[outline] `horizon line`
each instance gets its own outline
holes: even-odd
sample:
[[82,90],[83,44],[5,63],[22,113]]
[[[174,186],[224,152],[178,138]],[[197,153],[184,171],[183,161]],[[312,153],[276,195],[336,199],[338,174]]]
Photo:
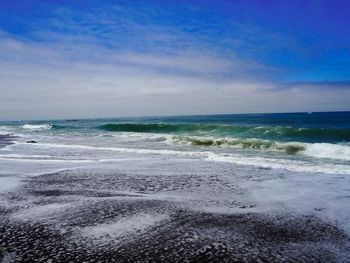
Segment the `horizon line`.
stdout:
[[295,111],[287,112],[267,112],[245,113],[220,113],[202,114],[168,115],[154,115],[138,116],[112,117],[101,117],[91,118],[87,117],[79,118],[75,118],[41,119],[32,119],[10,120],[0,120],[0,122],[14,122],[33,121],[37,122],[50,121],[73,121],[96,120],[102,120],[121,119],[144,118],[158,118],[181,117],[185,117],[208,116],[218,116],[241,115],[256,115],[279,114],[299,114],[304,113],[308,114],[327,113],[345,113],[350,112],[350,110],[336,110],[334,111],[299,111],[293,112]]

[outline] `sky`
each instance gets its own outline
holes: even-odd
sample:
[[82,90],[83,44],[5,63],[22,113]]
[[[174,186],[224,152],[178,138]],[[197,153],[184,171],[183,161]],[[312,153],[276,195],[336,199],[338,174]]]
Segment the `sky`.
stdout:
[[0,0],[0,120],[82,118],[176,115],[217,114],[350,110],[350,1],[330,0],[257,1],[225,0],[132,0],[109,1],[87,0]]

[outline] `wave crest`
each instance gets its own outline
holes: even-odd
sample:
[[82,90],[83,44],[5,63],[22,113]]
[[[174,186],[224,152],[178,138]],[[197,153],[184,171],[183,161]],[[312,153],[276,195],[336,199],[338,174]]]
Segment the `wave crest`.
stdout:
[[[316,163],[308,161],[265,157],[253,156],[249,156],[232,153],[216,153],[209,151],[184,151],[164,149],[124,148],[126,147],[106,147],[83,145],[39,143],[37,144],[29,145],[32,147],[56,148],[77,149],[93,151],[110,151],[130,153],[141,154],[146,154],[173,155],[184,156],[192,158],[201,158],[209,161],[235,163],[235,164],[277,169],[284,169],[296,172],[328,173],[333,174],[350,174],[350,166],[346,164],[329,164],[321,162]],[[337,159],[345,157],[343,156],[335,156],[330,153],[329,155],[322,157],[324,158]],[[322,151],[323,146],[327,147],[332,144],[319,145],[317,143],[315,147]],[[335,145],[339,150],[344,147],[349,150],[350,146],[340,145]],[[113,161],[113,159],[102,159],[103,162]],[[350,155],[346,156],[350,159]]]
[[234,139],[220,138],[222,139],[215,138],[185,137],[181,136],[177,136],[172,139],[176,143],[181,143],[193,145],[198,146],[216,146],[221,147],[225,146],[232,147],[238,147],[243,149],[264,150],[281,150],[288,154],[295,154],[298,152],[305,150],[305,146],[300,143],[279,143],[274,141],[253,139]]
[[52,125],[46,124],[37,125],[31,124],[26,124],[22,126],[23,129],[34,130],[48,130],[52,128]]
[[122,123],[114,124],[110,123],[97,127],[100,129],[113,132],[126,132],[149,133],[190,133],[190,135],[203,135],[230,136],[246,138],[279,139],[286,141],[293,141],[293,140],[309,142],[329,142],[350,141],[350,129],[320,128],[299,128],[287,126],[239,126],[227,125],[205,124],[170,124],[156,123],[144,124]]
[[22,126],[23,129],[30,130],[42,130],[59,129],[63,129],[67,127],[65,126],[58,125],[44,124],[26,124]]

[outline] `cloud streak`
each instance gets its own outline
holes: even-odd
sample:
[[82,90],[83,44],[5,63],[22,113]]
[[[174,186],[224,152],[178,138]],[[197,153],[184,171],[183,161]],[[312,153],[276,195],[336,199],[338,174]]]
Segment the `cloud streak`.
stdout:
[[[114,5],[107,8],[104,6],[94,12],[81,12],[67,8],[54,8],[44,21],[38,20],[26,25],[27,33],[21,35],[0,31],[0,119],[15,119],[101,117],[231,113],[349,110],[350,89],[347,82],[332,82],[302,81],[282,83],[283,76],[288,72],[288,68],[262,62],[258,55],[272,45],[278,53],[278,46],[282,49],[300,50],[299,44],[292,39],[276,33],[269,35],[257,26],[234,22],[229,16],[221,19],[215,13],[204,27],[201,23],[202,16],[211,14],[200,9],[191,9],[192,17],[184,17],[174,16],[170,22],[167,18],[172,12],[153,6],[142,7]],[[183,10],[187,6],[179,6],[176,10]],[[233,26],[234,30],[226,29]]]
[[[4,54],[0,66],[0,83],[2,95],[0,101],[2,118],[50,118],[97,117],[190,114],[219,113],[229,113],[279,111],[311,110],[332,107],[336,103],[340,110],[347,106],[347,101],[339,102],[338,96],[349,97],[350,90],[330,90],[324,89],[320,95],[317,90],[287,89],[277,92],[273,91],[276,84],[256,77],[252,74],[255,68],[264,66],[237,60],[233,61],[207,53],[188,52],[163,55],[148,53],[118,52],[95,46],[88,46],[75,48],[58,44],[53,46],[22,42],[9,37],[0,43],[0,53]],[[224,73],[237,69],[235,74],[223,77]]]

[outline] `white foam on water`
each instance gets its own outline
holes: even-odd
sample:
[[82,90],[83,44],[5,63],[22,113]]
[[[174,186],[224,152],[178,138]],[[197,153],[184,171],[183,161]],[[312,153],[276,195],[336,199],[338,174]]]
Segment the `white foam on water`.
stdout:
[[9,131],[1,130],[0,131],[0,135],[8,135],[9,133]]
[[117,238],[122,238],[133,234],[142,232],[149,228],[158,224],[163,221],[168,219],[170,216],[163,214],[152,214],[140,213],[138,214],[121,218],[120,220],[113,222],[101,224],[85,227],[81,229],[80,234],[84,237],[93,239],[98,242],[102,242]]
[[174,135],[164,134],[145,133],[127,132],[118,132],[120,133],[104,134],[100,136],[107,136],[105,135],[111,136],[117,138],[121,138],[129,140],[142,140],[161,141],[165,140],[168,138],[172,138],[173,136]]
[[66,144],[62,144],[42,143],[33,144],[34,148],[35,147],[60,148],[73,149],[78,149],[100,151],[109,151],[122,152],[131,153],[152,154],[157,154],[178,155],[185,155],[196,154],[196,152],[187,152],[174,150],[158,149],[148,149],[136,148],[114,147],[99,147],[86,145]]
[[11,176],[12,177],[0,177],[0,194],[3,193],[10,192],[16,190],[22,183],[19,178]]
[[313,175],[300,173],[276,178],[268,178],[257,180],[249,180],[242,185],[248,193],[247,198],[253,201],[258,206],[253,209],[260,212],[275,211],[296,212],[302,214],[313,214],[334,222],[340,225],[345,230],[350,233],[350,216],[349,212],[350,192],[350,177],[346,176],[326,174],[321,174]]
[[26,124],[22,126],[23,129],[34,130],[48,130],[52,128],[52,125],[46,124],[38,125]]
[[21,154],[12,153],[10,154],[0,154],[0,158],[50,158],[53,156],[47,155],[34,155],[36,154],[31,155]]
[[282,169],[297,172],[323,173],[336,174],[350,174],[350,165],[334,164],[329,164],[325,163],[321,164],[299,160],[281,159],[272,158],[256,157],[251,157],[239,155],[229,154],[223,154],[207,153],[208,155],[207,160],[217,162],[225,162],[232,163],[240,165],[245,165],[265,168],[278,169]]
[[21,178],[26,178],[29,176],[38,176],[38,175],[54,173],[60,171],[93,165],[95,166],[96,162],[95,163],[91,162],[68,162],[63,160],[60,162],[51,161],[31,160],[23,160],[17,159],[9,160],[0,158],[0,174],[5,175]]
[[301,153],[303,154],[312,157],[319,158],[323,158],[334,159],[350,161],[350,146],[346,145],[337,144],[323,143],[315,143],[311,144],[307,144],[306,150]]
[[97,158],[96,160],[92,159],[53,159],[33,158],[33,157],[28,155],[27,157],[6,157],[0,156],[0,159],[5,160],[11,161],[30,162],[43,162],[62,163],[88,163],[99,162],[99,160]]
[[12,126],[0,126],[0,135],[8,135],[8,134],[13,132],[16,128]]
[[256,156],[249,156],[237,154],[219,153],[215,153],[207,151],[184,151],[178,150],[156,149],[129,148],[121,147],[100,147],[84,145],[68,144],[37,143],[32,145],[35,147],[60,148],[73,149],[80,149],[98,151],[106,151],[141,154],[160,155],[167,155],[182,156],[192,158],[202,158],[209,161],[220,162],[224,162],[265,168],[278,169],[283,169],[296,172],[326,173],[335,174],[350,174],[350,165],[329,163],[315,162],[300,160],[295,160],[283,158],[271,158]]
[[[303,155],[315,158],[322,158],[338,160],[343,160],[350,161],[350,145],[340,144],[323,143],[319,143],[291,142],[279,142],[253,138],[221,138],[210,136],[192,136],[178,137],[174,136],[176,137],[172,137],[172,143],[175,144],[181,143],[182,144],[192,145],[196,140],[200,143],[202,140],[205,143],[207,140],[210,144],[211,140],[213,143],[212,147],[225,147],[233,149],[235,148],[242,149],[247,149],[251,151],[273,151],[286,152],[288,149],[288,147],[297,147],[301,148],[295,152],[299,155]],[[249,143],[253,144],[249,147]],[[258,145],[254,145],[255,142]],[[247,142],[248,146],[245,145]]]

